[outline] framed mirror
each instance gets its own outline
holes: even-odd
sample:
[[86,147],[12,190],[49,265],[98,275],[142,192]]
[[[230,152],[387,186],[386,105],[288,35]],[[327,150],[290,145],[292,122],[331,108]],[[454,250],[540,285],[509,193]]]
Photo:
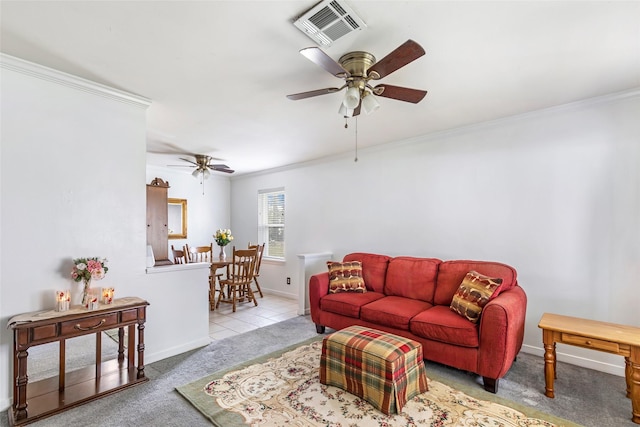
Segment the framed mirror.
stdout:
[[187,239],[187,199],[168,198],[168,239]]

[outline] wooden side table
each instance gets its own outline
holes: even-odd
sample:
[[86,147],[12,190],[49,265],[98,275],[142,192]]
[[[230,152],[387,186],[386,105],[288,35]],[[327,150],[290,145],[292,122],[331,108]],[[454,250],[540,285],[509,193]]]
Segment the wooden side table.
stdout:
[[[13,379],[13,403],[9,411],[9,423],[13,426],[27,424],[89,401],[148,380],[144,373],[144,326],[148,302],[136,297],[113,299],[113,304],[105,305],[101,304],[97,310],[88,311],[81,306],[74,306],[67,312],[46,311],[27,313],[12,317],[7,324],[14,334]],[[59,375],[32,383],[28,382],[27,370],[28,348],[56,341],[60,343]],[[96,333],[96,366],[75,370],[66,374],[65,345],[66,339]],[[101,358],[101,331],[118,328],[118,358],[102,363]],[[125,358],[124,327],[128,327],[128,339]],[[136,344],[136,324],[138,332],[138,344]],[[138,364],[135,366],[136,355]]]
[[542,330],[543,334],[545,370],[545,395],[550,398],[554,398],[554,380],[557,376],[556,371],[556,343],[562,343],[624,356],[625,360],[625,373],[627,397],[631,398],[632,408],[632,422],[640,424],[640,328],[548,313],[544,313],[538,325]]

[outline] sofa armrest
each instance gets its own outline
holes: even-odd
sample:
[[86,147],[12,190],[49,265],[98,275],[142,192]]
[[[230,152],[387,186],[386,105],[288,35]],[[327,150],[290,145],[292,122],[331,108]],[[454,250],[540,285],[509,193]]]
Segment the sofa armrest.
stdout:
[[527,301],[526,293],[518,284],[511,289],[500,294],[485,306],[482,313],[479,330],[479,344],[478,367],[477,373],[483,376],[496,379],[501,377],[509,370],[523,343]]
[[328,272],[323,272],[310,277],[309,284],[309,297],[311,317],[314,323],[319,324],[320,299],[329,293],[329,276]]

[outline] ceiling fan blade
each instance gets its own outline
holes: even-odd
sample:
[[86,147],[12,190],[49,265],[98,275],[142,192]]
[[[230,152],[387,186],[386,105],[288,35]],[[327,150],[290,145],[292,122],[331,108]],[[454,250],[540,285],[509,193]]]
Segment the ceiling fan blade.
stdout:
[[208,167],[215,169],[229,169],[229,166],[228,166],[224,164],[209,164]]
[[234,173],[234,170],[232,170],[227,167],[225,168],[212,168],[213,170],[226,173]]
[[295,94],[287,95],[287,98],[291,100],[298,100],[316,96],[328,94],[338,92],[343,88],[326,88]]
[[193,168],[198,166],[192,165],[167,165],[167,167],[188,167]]
[[379,96],[407,102],[416,103],[420,102],[426,95],[427,91],[396,86],[390,85],[382,84],[374,87],[373,90],[374,94]]
[[390,74],[413,61],[424,55],[425,51],[419,44],[412,40],[408,40],[389,54],[369,68],[367,72],[368,76],[375,80],[382,78]]
[[350,76],[350,73],[318,47],[309,47],[309,48],[300,49],[300,53],[310,60],[324,69],[333,75],[340,78],[346,78]]
[[154,154],[162,154],[185,155],[193,155],[187,152],[182,148],[176,145],[169,142],[155,139],[149,139],[147,142],[147,152]]
[[195,162],[194,162],[191,160],[183,158],[179,158],[182,160],[190,163],[196,166],[200,166]]

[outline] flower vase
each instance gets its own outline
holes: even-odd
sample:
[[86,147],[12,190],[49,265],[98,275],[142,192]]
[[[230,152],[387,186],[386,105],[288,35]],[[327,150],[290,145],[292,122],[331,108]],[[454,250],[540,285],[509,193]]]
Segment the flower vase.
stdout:
[[91,283],[91,279],[83,279],[84,284],[83,291],[83,296],[81,304],[85,307],[87,307],[89,300],[89,291]]
[[219,258],[220,261],[225,261],[226,259],[226,254],[224,250],[225,246],[220,245],[220,249]]

